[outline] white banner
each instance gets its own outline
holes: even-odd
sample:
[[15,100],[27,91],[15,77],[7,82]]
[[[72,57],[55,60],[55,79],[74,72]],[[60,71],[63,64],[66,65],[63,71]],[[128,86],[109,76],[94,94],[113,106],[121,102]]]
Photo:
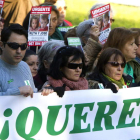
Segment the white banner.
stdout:
[[77,91],[71,91],[65,92],[63,98],[59,98],[55,92],[47,96],[42,96],[41,93],[36,93],[33,98],[20,96],[0,96],[0,139],[5,140],[5,139],[10,140],[68,140],[124,140],[136,140],[140,139],[140,88],[136,88],[122,89],[116,94],[112,93],[110,89],[85,90]]

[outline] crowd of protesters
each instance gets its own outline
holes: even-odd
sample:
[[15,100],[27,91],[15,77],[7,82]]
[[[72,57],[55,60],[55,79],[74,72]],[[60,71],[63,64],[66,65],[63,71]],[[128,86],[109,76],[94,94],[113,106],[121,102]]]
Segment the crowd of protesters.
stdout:
[[[30,11],[26,16],[22,25],[15,23],[7,25],[4,26],[3,12],[1,13],[0,20],[0,30],[1,34],[0,51],[0,95],[21,95],[33,97],[33,93],[38,92],[45,96],[53,92],[57,93],[60,98],[64,95],[64,91],[75,90],[98,89],[107,88],[111,89],[113,93],[117,93],[119,89],[140,86],[140,76],[140,28],[134,28],[128,29],[124,27],[119,27],[112,29],[105,44],[100,44],[99,37],[101,29],[100,23],[94,23],[90,13],[88,19],[82,22],[77,26],[70,29],[66,33],[62,33],[57,27],[68,26],[72,26],[71,22],[66,20],[66,11],[67,7],[64,0],[47,0],[39,6],[51,6],[52,8],[49,28],[48,41],[44,45],[40,47],[38,52],[36,53],[32,47],[28,47],[27,43],[28,39],[28,29],[35,30],[33,24],[35,25],[38,30],[37,21],[33,16],[32,21],[29,26]],[[81,41],[83,50],[68,45],[67,37],[79,37]],[[113,17],[113,11],[111,8],[111,13],[109,18],[112,25],[115,20]],[[105,4],[96,4],[90,9],[92,10]],[[45,27],[42,26],[40,29]]]

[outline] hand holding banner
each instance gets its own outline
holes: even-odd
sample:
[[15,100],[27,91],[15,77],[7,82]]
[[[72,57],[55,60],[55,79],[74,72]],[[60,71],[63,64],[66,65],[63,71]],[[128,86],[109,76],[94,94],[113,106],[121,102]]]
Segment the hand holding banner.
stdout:
[[136,139],[140,138],[140,132],[139,134],[140,124],[140,100],[139,87],[135,88],[120,89],[117,94],[113,94],[110,89],[81,90],[69,91],[65,92],[63,98],[59,98],[55,93],[53,93],[47,96],[42,96],[38,93],[34,94],[34,98],[25,98],[22,96],[1,96],[0,109],[0,139],[4,139],[13,140],[13,139],[20,140],[28,139],[37,140],[45,140],[43,139],[56,140],[60,139],[63,140],[94,140],[112,140],[127,140]]

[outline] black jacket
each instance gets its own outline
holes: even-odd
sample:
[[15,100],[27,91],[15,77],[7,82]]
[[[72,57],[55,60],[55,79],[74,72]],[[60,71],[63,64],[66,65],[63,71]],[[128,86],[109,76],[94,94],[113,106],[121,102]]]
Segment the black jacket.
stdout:
[[[99,72],[96,72],[92,73],[92,74],[88,76],[87,81],[88,79],[89,89],[99,89],[98,83],[102,83],[105,89],[106,88],[110,88],[115,94],[117,91],[117,90],[114,84],[113,85],[111,81],[110,81],[100,73]],[[132,77],[129,75],[124,75],[123,73],[123,77],[125,82],[128,88],[129,87],[135,87],[139,85],[140,84],[132,83]]]

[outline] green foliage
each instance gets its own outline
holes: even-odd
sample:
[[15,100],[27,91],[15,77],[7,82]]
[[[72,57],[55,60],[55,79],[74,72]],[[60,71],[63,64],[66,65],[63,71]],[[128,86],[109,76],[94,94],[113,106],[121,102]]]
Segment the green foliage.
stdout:
[[[115,22],[112,24],[112,28],[119,27],[123,27],[130,28],[134,27],[135,28],[140,28],[139,21],[140,23],[140,17],[139,15],[140,11],[140,7],[129,6],[117,4],[111,3],[112,9],[113,9]],[[91,7],[96,3],[98,2],[94,0],[65,0],[68,8],[67,10],[67,14],[66,19],[72,22],[74,24],[72,25],[77,25],[81,22],[85,20],[83,19],[88,19],[88,15]]]

